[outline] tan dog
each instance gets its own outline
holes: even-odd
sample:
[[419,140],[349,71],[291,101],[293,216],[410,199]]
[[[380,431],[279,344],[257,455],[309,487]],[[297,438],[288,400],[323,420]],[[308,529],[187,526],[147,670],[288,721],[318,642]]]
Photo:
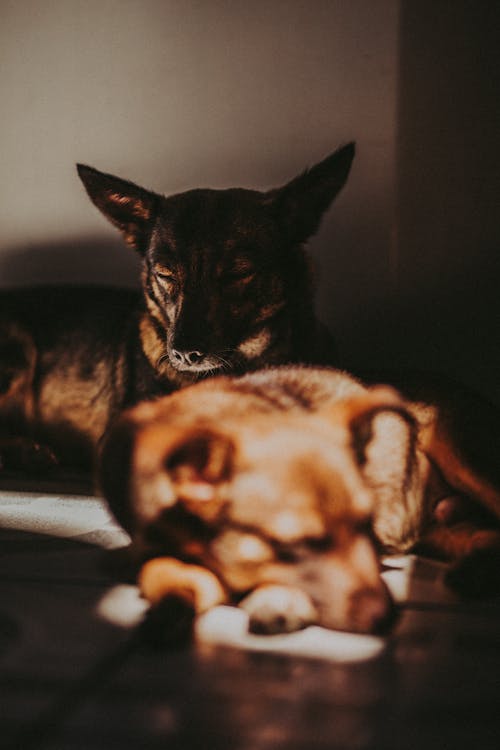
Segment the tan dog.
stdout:
[[[475,530],[463,531],[458,545],[456,529],[438,522],[440,514],[448,519],[459,512],[462,493],[474,497],[500,516],[500,493],[458,460],[436,408],[404,402],[391,388],[368,389],[344,373],[326,369],[276,368],[237,378],[217,377],[127,412],[116,423],[103,449],[101,484],[115,516],[131,534],[136,550],[152,558],[141,568],[140,583],[144,596],[154,603],[172,594],[187,599],[197,613],[224,601],[240,600],[250,614],[250,627],[257,632],[291,631],[314,621],[326,627],[365,632],[379,632],[392,618],[393,606],[379,571],[378,547],[393,551],[407,551],[422,541],[439,553],[463,555],[473,550]],[[488,544],[498,544],[498,531],[487,531]]]

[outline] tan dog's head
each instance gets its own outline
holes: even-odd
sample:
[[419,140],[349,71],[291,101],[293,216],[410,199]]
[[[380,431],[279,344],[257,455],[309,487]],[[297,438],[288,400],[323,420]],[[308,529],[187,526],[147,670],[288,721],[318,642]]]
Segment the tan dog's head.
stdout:
[[[233,418],[228,414],[219,420],[194,413],[192,419],[167,418],[165,410],[154,404],[146,405],[120,419],[105,446],[101,474],[103,490],[117,518],[130,533],[134,541],[151,548],[151,554],[165,554],[202,565],[215,573],[231,595],[237,598],[263,584],[274,583],[301,589],[311,598],[318,612],[318,622],[326,627],[361,632],[376,632],[386,624],[392,613],[392,603],[380,575],[378,558],[371,527],[374,498],[360,471],[371,436],[370,426],[374,416],[384,410],[403,411],[396,397],[389,390],[379,389],[337,405],[322,417],[293,412],[241,416]],[[188,399],[190,395],[186,390],[178,396]]]

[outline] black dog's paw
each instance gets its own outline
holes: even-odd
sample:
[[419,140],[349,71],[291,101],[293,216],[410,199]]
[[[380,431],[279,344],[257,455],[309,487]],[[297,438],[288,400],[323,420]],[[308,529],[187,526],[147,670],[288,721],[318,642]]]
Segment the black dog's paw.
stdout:
[[142,642],[154,649],[176,648],[190,642],[192,638],[195,613],[194,607],[182,597],[174,594],[168,595],[157,603],[151,606],[147,612],[140,626],[140,635]]
[[50,447],[36,442],[28,438],[11,438],[0,441],[0,471],[7,472],[22,472],[29,475],[39,475],[48,474],[59,467],[59,462],[56,456]]
[[249,632],[256,634],[273,634],[293,632],[304,628],[317,621],[317,611],[308,595],[300,589],[284,586],[270,584],[259,587],[250,594],[240,603],[240,607],[246,611],[249,616]]
[[455,564],[448,572],[445,579],[446,584],[462,597],[470,599],[480,599],[500,595],[500,548],[485,548],[475,550]]

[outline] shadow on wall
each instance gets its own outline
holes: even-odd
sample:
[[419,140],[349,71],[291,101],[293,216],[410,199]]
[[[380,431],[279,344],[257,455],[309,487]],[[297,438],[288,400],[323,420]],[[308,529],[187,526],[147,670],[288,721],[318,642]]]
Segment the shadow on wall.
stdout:
[[373,300],[373,304],[354,303],[350,323],[341,334],[349,340],[349,349],[344,359],[345,366],[356,371],[373,369],[402,368],[440,372],[476,389],[500,405],[500,349],[498,339],[500,324],[500,306],[498,292],[498,283],[500,279],[500,261],[497,255],[485,253],[468,259],[461,266],[438,277],[425,274],[415,278],[412,286],[408,285],[404,291],[395,289],[383,299]]
[[118,286],[137,286],[139,277],[139,259],[133,251],[126,247],[120,239],[110,239],[106,237],[90,236],[71,238],[38,244],[31,244],[3,251],[0,256],[0,286],[5,287],[51,284],[96,284]]

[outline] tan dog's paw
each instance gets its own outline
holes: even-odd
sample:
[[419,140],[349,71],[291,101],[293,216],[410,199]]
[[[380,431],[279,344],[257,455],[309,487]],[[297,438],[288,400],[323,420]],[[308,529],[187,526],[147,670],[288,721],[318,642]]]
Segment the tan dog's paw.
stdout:
[[193,621],[195,616],[227,601],[226,593],[218,579],[212,572],[200,566],[188,564],[171,557],[161,557],[149,560],[141,568],[138,581],[142,596],[150,602],[151,606],[142,625],[142,636],[149,645],[156,647],[177,645],[191,638]]
[[293,632],[304,628],[317,621],[317,611],[309,596],[298,588],[269,584],[257,588],[239,604],[249,615],[249,631],[257,634],[272,634]]
[[196,613],[200,613],[226,601],[226,593],[217,577],[207,569],[197,565],[186,564],[174,558],[165,557],[151,559],[143,565],[139,577],[139,585],[142,595],[154,605],[169,596],[175,596],[183,599],[193,607]]

